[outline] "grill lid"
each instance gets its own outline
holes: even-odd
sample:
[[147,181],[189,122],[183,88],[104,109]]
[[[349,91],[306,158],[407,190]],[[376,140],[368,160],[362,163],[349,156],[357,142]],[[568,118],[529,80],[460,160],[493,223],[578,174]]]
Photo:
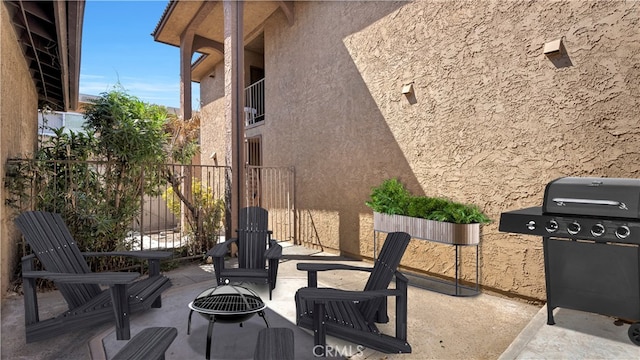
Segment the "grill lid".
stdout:
[[572,177],[565,177],[554,180],[546,185],[543,203],[543,212],[550,214],[559,214],[625,218],[640,219],[640,179],[618,178]]

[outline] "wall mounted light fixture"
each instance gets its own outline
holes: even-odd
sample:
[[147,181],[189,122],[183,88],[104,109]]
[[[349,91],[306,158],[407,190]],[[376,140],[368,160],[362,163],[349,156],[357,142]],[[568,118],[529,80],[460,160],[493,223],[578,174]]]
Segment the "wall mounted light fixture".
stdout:
[[210,159],[212,159],[214,163],[215,166],[219,166],[218,165],[217,153],[215,151],[210,155]]
[[543,52],[546,56],[550,56],[559,55],[562,51],[563,46],[562,39],[557,39],[550,42],[545,43],[544,45]]
[[406,96],[413,94],[413,82],[408,84],[403,85],[402,90],[402,94]]

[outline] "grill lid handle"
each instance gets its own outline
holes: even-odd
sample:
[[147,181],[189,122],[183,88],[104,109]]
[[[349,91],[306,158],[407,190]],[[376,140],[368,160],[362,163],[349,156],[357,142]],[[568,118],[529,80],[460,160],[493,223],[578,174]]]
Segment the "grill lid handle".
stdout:
[[596,205],[615,206],[623,210],[628,210],[627,206],[623,203],[618,201],[608,200],[586,199],[570,198],[553,198],[552,201],[556,203],[557,206],[566,206],[566,204],[575,204]]

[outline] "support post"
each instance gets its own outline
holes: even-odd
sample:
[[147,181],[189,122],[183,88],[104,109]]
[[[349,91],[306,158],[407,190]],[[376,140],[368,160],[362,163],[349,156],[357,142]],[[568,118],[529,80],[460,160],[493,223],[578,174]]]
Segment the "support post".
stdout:
[[243,203],[244,155],[244,127],[243,118],[244,98],[243,94],[244,74],[243,14],[244,3],[240,1],[225,0],[223,5],[224,9],[224,17],[225,49],[224,53],[225,73],[225,98],[226,118],[232,123],[231,134],[231,157],[232,171],[232,193],[231,197],[232,217],[232,228],[239,229],[238,218]]

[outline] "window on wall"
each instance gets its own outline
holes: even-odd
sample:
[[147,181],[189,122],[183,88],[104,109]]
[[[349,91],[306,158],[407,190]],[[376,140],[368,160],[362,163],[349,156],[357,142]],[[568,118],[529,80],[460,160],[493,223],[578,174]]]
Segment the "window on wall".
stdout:
[[54,129],[59,129],[64,127],[64,132],[69,134],[69,131],[82,132],[85,119],[83,114],[67,112],[46,112],[38,111],[38,118],[39,134],[49,136],[55,136]]

